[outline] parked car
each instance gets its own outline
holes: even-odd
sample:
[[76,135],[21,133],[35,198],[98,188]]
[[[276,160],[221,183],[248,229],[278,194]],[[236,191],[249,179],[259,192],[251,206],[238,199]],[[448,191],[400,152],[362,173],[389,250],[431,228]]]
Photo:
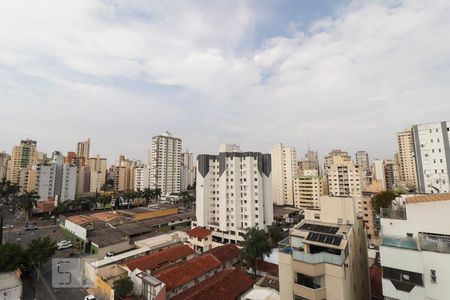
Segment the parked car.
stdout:
[[97,298],[93,295],[89,295],[85,296],[84,300],[96,300]]
[[25,230],[36,230],[39,228],[35,225],[33,224],[29,224],[31,225],[25,226]]
[[65,240],[61,240],[63,241],[59,241],[57,244],[57,246],[63,245],[71,243],[72,242]]
[[58,250],[61,250],[71,248],[73,246],[71,242],[67,243],[61,244],[60,243],[57,247]]
[[4,224],[3,229],[9,229],[15,227],[12,225],[5,225]]
[[109,252],[105,255],[104,259],[110,258],[114,256],[116,254],[113,252]]

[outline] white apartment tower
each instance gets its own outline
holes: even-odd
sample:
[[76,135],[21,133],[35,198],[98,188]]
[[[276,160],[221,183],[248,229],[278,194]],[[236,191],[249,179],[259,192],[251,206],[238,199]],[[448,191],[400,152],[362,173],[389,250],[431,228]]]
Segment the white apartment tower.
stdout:
[[181,156],[182,158],[181,163],[182,161],[181,168],[181,191],[185,191],[189,188],[188,187],[193,185],[195,178],[195,169],[193,165],[193,154],[186,149],[182,154]]
[[422,193],[445,193],[450,191],[450,140],[449,136],[450,126],[450,121],[439,122],[416,125],[412,127],[417,175],[418,190]]
[[450,221],[449,217],[450,211],[450,194],[422,195],[406,198],[406,204],[395,209],[381,209],[381,225],[380,254],[382,270],[382,288],[385,299],[413,300],[417,299],[448,299],[450,294]]
[[410,186],[415,187],[417,186],[416,173],[416,168],[414,156],[414,146],[412,130],[411,128],[407,128],[402,131],[397,133],[398,153],[399,176],[399,180]]
[[328,183],[328,192],[330,196],[361,196],[361,180],[359,170],[357,166],[356,167],[346,152],[336,152],[333,150],[326,158],[326,171]]
[[147,165],[135,168],[135,177],[134,181],[135,189],[136,191],[141,190],[143,190],[147,188],[150,188],[150,167]]
[[90,192],[99,192],[103,187],[106,182],[107,164],[107,159],[105,158],[101,158],[99,154],[98,153],[96,157],[89,158],[89,162],[88,162],[90,169]]
[[273,203],[280,205],[294,205],[294,195],[293,182],[296,172],[297,165],[296,158],[296,152],[295,148],[284,147],[281,143],[275,145],[271,151],[272,167],[272,187]]
[[182,140],[179,138],[173,137],[172,134],[166,131],[162,135],[154,136],[152,139],[152,143],[149,162],[150,162],[150,182],[151,188],[157,188],[161,189],[161,195],[180,192],[181,188],[181,158]]
[[197,157],[196,209],[196,226],[203,226],[213,230],[213,239],[223,243],[242,241],[246,228],[257,226],[262,229],[266,230],[268,225],[272,225],[273,215],[271,169],[271,155],[258,152],[241,152],[237,145],[221,145],[219,155],[210,155],[202,154]]

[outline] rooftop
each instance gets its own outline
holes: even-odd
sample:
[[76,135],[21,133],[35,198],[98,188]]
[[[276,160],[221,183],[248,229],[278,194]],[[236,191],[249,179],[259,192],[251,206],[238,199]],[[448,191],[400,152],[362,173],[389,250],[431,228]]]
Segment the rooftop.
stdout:
[[19,277],[16,272],[6,272],[4,273],[0,273],[0,290],[4,290],[11,289],[15,287],[22,286],[22,283]]
[[446,201],[450,201],[450,193],[444,193],[440,194],[429,194],[421,196],[408,197],[406,200],[406,203],[409,204],[420,203],[427,202]]
[[206,237],[210,235],[211,235],[212,232],[213,231],[202,227],[197,227],[192,229],[188,231],[187,230],[187,235],[188,233],[189,237],[196,237],[201,239]]
[[165,249],[161,251],[157,252],[141,257],[130,260],[122,264],[132,271],[138,268],[143,271],[159,269],[171,263],[175,262],[179,260],[195,253],[195,251],[186,245],[179,245],[174,247]]
[[96,218],[96,219],[107,222],[114,220],[122,217],[119,215],[114,211],[104,211],[102,212],[98,212],[90,215],[90,217]]
[[223,264],[236,258],[239,256],[239,248],[234,244],[225,244],[225,245],[217,247],[214,248],[204,253],[207,254],[211,254],[215,256]]
[[159,280],[165,283],[167,291],[170,291],[189,282],[202,275],[219,267],[221,263],[216,257],[210,254],[205,254],[182,263],[175,266],[166,268],[157,273],[155,277]]
[[339,249],[345,249],[347,238],[352,228],[352,225],[329,223],[312,220],[304,220],[293,228],[290,233],[291,235],[298,236],[304,239],[303,242],[305,243]]
[[73,215],[75,216],[70,216],[65,219],[80,226],[81,226],[85,224],[95,222],[93,221],[98,221],[98,219],[90,215]]
[[116,244],[123,242],[127,240],[127,234],[119,230],[112,228],[108,228],[104,229],[97,229],[91,230],[87,232],[87,238],[93,243],[99,247],[104,247]]
[[264,261],[257,261],[256,265],[256,269],[259,271],[276,275],[277,273],[278,275],[278,265]]
[[207,300],[212,299],[229,300],[233,300],[237,298],[246,291],[252,287],[254,280],[239,269],[227,269],[219,272],[192,287],[172,298],[174,300]]
[[279,279],[276,277],[269,275],[263,276],[260,280],[255,283],[255,285],[262,287],[273,289],[279,291]]

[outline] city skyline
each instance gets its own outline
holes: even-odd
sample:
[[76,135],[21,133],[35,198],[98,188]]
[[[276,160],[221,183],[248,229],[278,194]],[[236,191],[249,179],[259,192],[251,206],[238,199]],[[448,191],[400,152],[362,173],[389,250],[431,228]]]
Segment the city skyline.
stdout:
[[9,152],[18,141],[27,137],[37,140],[39,150],[49,153],[56,149],[64,153],[74,150],[74,144],[90,136],[92,140],[91,154],[99,153],[111,160],[122,154],[144,160],[153,136],[167,130],[182,138],[184,143],[195,154],[216,152],[220,143],[236,143],[246,149],[268,152],[273,145],[281,142],[296,148],[299,154],[306,152],[308,143],[323,156],[331,149],[342,148],[352,154],[359,150],[367,150],[372,158],[392,158],[396,148],[395,134],[410,125],[448,119],[450,87],[446,84],[450,78],[448,70],[450,42],[443,38],[450,28],[449,12],[450,4],[446,1],[423,3],[404,1],[366,2],[350,1],[323,1],[316,3],[285,1],[214,2],[189,4],[185,2],[159,3],[131,2],[125,6],[117,2],[78,1],[69,5],[54,1],[1,1],[0,6],[0,104],[8,111],[0,121],[1,151]]

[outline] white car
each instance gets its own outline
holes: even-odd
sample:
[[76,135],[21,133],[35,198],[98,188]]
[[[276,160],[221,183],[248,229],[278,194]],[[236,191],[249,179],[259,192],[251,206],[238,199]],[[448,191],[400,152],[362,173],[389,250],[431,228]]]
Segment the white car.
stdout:
[[112,257],[116,254],[113,252],[109,252],[105,255],[104,259],[107,259]]
[[58,241],[57,246],[59,246],[64,244],[68,244],[72,242],[65,240],[63,240],[59,242]]
[[93,295],[89,295],[85,296],[84,300],[96,300],[96,297]]
[[60,250],[71,248],[73,246],[71,242],[67,242],[69,243],[65,243],[57,245],[57,249]]
[[9,229],[15,227],[12,225],[5,225],[4,224],[3,229]]

